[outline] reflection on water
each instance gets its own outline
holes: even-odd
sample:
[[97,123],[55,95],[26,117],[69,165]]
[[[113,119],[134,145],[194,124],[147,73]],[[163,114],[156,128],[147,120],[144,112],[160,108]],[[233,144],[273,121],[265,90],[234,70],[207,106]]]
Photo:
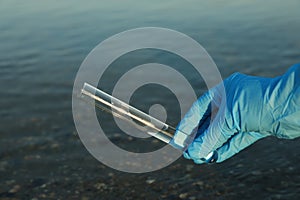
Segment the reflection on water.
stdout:
[[[55,160],[60,160],[55,149],[65,142],[63,158],[79,158],[83,148],[75,135],[71,111],[71,95],[74,77],[82,61],[91,49],[104,39],[119,32],[136,27],[155,26],[175,29],[192,37],[205,47],[215,61],[224,77],[236,71],[263,76],[275,76],[281,74],[292,64],[299,62],[300,54],[300,22],[299,1],[295,0],[240,1],[236,0],[230,2],[221,0],[200,2],[195,0],[189,1],[139,1],[135,0],[125,1],[93,1],[85,2],[77,0],[73,1],[44,1],[30,0],[21,2],[16,0],[1,0],[0,5],[0,109],[1,125],[0,156],[8,161],[8,165],[13,168],[17,166],[26,167],[22,160],[25,154],[32,154],[31,146],[41,152],[44,161],[56,166]],[[267,146],[276,158],[268,158],[271,162],[287,155],[286,151],[278,152],[272,144],[279,141],[270,140]],[[196,86],[200,94],[206,89],[201,80],[191,79],[192,83]],[[131,58],[123,60],[127,67],[135,61]],[[174,61],[171,55],[163,58],[171,65]],[[146,99],[151,102],[146,92],[141,94]],[[51,150],[43,153],[43,148],[48,149],[48,144]],[[282,148],[286,148],[285,141],[281,141]],[[292,159],[299,158],[298,154],[293,154]],[[160,56],[153,52],[152,59]],[[291,143],[291,147],[297,148],[296,143]],[[103,87],[110,88],[109,81]],[[233,163],[240,162],[237,158]],[[6,180],[11,176],[4,176]],[[290,164],[295,165],[296,161]]]

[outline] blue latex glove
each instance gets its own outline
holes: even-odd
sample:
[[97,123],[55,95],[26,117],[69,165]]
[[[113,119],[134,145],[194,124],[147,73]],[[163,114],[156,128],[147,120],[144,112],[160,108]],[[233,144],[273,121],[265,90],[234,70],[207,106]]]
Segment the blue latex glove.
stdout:
[[[272,135],[281,138],[293,139],[300,136],[300,63],[291,67],[284,75],[274,78],[266,78],[249,76],[238,73],[232,75],[221,84],[213,88],[197,100],[192,106],[178,126],[177,129],[191,135],[197,133],[195,138],[184,153],[184,158],[193,159],[195,163],[199,164],[203,163],[202,158],[206,157],[209,153],[216,150],[218,155],[217,162],[221,162],[229,158],[261,138]],[[179,137],[176,131],[174,138]]]

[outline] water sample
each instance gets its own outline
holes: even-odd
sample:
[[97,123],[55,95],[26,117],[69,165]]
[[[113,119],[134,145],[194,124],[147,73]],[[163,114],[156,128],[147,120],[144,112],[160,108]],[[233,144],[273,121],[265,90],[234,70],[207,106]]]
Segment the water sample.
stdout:
[[[185,133],[151,116],[124,102],[102,91],[87,83],[85,83],[81,91],[81,97],[95,104],[95,106],[103,110],[111,113],[115,116],[121,119],[126,121],[137,128],[143,132],[148,134],[182,151],[186,150],[188,146],[193,140],[193,136]],[[204,160],[208,162],[212,162],[216,160],[216,152],[211,152]],[[177,136],[174,138],[175,131]]]

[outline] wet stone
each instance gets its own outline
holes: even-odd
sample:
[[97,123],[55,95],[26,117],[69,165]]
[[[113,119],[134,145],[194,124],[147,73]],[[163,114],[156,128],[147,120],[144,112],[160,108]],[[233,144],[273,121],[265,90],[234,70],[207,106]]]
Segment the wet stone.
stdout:
[[155,179],[150,179],[146,180],[147,185],[148,184],[151,184],[155,182]]
[[109,178],[110,177],[113,177],[114,175],[114,173],[108,173]]
[[19,185],[14,185],[13,188],[12,187],[9,191],[9,193],[17,193],[21,188],[21,186]]
[[107,189],[107,185],[104,183],[96,183],[94,186],[95,188],[99,190],[103,190]]
[[202,187],[203,185],[204,187],[204,182],[202,181],[198,181],[192,184],[195,185]]
[[181,193],[179,196],[180,199],[186,199],[188,195],[188,193]]

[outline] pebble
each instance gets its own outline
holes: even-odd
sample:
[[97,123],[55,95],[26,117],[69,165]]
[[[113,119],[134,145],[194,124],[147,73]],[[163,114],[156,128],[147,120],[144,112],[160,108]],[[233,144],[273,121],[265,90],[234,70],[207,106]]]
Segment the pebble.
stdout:
[[94,186],[95,188],[99,190],[103,190],[107,189],[107,185],[104,183],[96,183]]
[[179,196],[180,199],[186,199],[188,195],[188,193],[181,193]]
[[109,178],[110,177],[113,177],[114,175],[114,173],[108,173]]
[[204,182],[202,181],[198,181],[192,184],[194,185],[203,186],[204,184]]
[[147,185],[148,184],[151,184],[155,182],[155,179],[150,179],[146,180]]
[[19,185],[14,185],[16,186],[12,186],[14,187],[10,189],[9,192],[10,193],[17,193],[21,188],[21,186]]

